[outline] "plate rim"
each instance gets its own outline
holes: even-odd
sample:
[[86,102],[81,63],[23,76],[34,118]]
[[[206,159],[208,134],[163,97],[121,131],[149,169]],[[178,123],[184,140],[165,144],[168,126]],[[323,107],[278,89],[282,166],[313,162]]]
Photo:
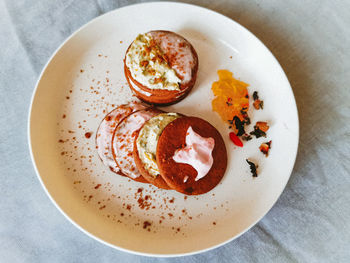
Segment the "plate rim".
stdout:
[[[77,228],[88,236],[96,240],[109,247],[125,252],[141,256],[165,258],[168,258],[184,256],[189,256],[210,251],[225,245],[241,236],[249,230],[265,217],[279,199],[284,191],[289,181],[294,169],[299,147],[300,126],[298,109],[294,93],[288,78],[280,63],[267,46],[254,34],[249,30],[231,18],[220,13],[201,6],[180,2],[175,2],[163,1],[161,2],[149,2],[132,4],[117,8],[107,12],[92,19],[78,28],[59,45],[47,61],[38,77],[31,96],[27,120],[27,137],[30,156],[36,175],[40,183],[46,194],[54,205],[61,213],[65,218]],[[162,6],[166,5],[181,6],[185,6],[202,10],[204,12],[208,12],[220,17],[239,27],[239,29],[244,31],[263,46],[280,69],[288,85],[288,87],[291,93],[296,116],[296,132],[295,136],[297,142],[293,159],[293,164],[288,172],[289,175],[276,198],[261,216],[238,234],[218,244],[206,248],[184,253],[163,254],[149,253],[132,250],[109,243],[87,231],[65,213],[61,207],[56,202],[49,192],[44,183],[37,167],[33,152],[31,138],[31,120],[34,100],[36,95],[39,84],[49,65],[65,44],[81,31],[92,24],[108,15],[118,12],[122,9],[126,9],[136,5],[141,7],[148,5]]]

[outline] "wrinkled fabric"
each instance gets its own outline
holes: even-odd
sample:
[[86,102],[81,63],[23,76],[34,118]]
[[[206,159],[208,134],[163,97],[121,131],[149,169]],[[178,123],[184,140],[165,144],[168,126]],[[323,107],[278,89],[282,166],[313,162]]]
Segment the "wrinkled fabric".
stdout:
[[198,262],[349,262],[350,258],[350,95],[350,1],[246,1],[242,0],[186,1],[206,7],[230,17],[250,30],[267,45],[282,65],[292,85],[298,106],[300,122],[300,144],[295,167],[285,191],[269,213],[253,228],[237,239],[217,249],[197,255],[171,259],[136,256],[110,248],[85,235],[65,219],[49,200],[36,177],[29,155],[27,140],[27,118],[30,100],[36,81],[45,64],[54,51],[70,34],[95,17],[119,7],[140,1],[110,1],[106,0],[82,1],[9,0],[0,2],[0,158],[1,193],[0,204],[0,262]]

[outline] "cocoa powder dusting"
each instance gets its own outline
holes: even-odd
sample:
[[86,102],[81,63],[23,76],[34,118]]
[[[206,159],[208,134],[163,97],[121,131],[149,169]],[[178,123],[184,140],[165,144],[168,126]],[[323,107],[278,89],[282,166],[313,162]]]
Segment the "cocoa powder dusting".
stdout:
[[93,132],[86,132],[85,135],[86,138],[89,139],[91,137],[92,133]]
[[143,196],[143,188],[138,188],[137,192],[135,192],[134,197],[137,200],[139,208],[146,210],[149,210],[152,206],[151,199],[152,201],[152,199],[150,195]]
[[143,229],[145,229],[150,226],[151,226],[151,223],[148,221],[144,221],[143,224]]

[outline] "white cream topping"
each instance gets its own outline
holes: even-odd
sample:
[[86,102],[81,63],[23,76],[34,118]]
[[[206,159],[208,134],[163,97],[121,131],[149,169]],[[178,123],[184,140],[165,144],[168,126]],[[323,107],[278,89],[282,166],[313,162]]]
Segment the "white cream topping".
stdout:
[[149,173],[155,177],[159,174],[159,169],[156,162],[156,153],[158,140],[164,128],[171,122],[181,116],[176,113],[162,113],[148,120],[144,125],[140,131],[136,143],[139,156],[144,165],[145,168]]
[[204,177],[210,170],[213,164],[213,159],[212,154],[213,148],[214,150],[215,143],[214,139],[210,137],[209,138],[205,138],[194,132],[191,126],[187,129],[185,141],[186,141],[186,146],[183,148],[178,150],[174,152],[173,160],[178,163],[183,163],[191,165],[197,172],[197,177],[196,175],[195,181],[197,181]]
[[131,86],[136,90],[142,94],[149,97],[149,96],[153,95],[151,93],[146,91],[142,90],[135,84],[134,83],[132,79],[129,79]]
[[132,76],[136,81],[150,89],[173,90],[180,90],[179,84],[181,80],[176,74],[175,70],[171,68],[166,61],[162,59],[163,53],[159,47],[154,43],[152,46],[152,36],[148,33],[144,34],[141,34],[134,40],[129,49],[126,55],[126,65],[129,69]]
[[182,84],[187,84],[192,78],[192,73],[195,63],[195,58],[190,44],[187,40],[180,36],[176,34],[167,32],[159,31],[151,31],[150,34],[155,40],[158,45],[163,52],[167,54],[170,59],[172,57],[171,66],[175,71],[177,75],[182,79]]

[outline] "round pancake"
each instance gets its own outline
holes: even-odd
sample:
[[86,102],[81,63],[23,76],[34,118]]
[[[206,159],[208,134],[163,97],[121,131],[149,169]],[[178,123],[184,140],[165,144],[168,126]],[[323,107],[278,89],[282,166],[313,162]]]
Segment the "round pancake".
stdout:
[[[197,195],[206,193],[215,187],[221,180],[225,172],[227,164],[227,154],[224,142],[219,132],[211,124],[204,120],[196,117],[183,117],[175,120],[166,126],[158,140],[156,160],[162,177],[167,184],[176,191],[189,195]],[[197,172],[191,165],[183,163],[178,163],[173,160],[173,157],[176,151],[185,147],[186,145],[186,136],[187,130],[191,126],[194,132],[205,138],[213,138],[215,142],[214,148],[212,152],[213,164],[208,173],[202,178],[195,182]]]
[[118,174],[123,175],[118,166],[114,160],[112,152],[111,144],[113,135],[115,128],[119,123],[123,119],[133,112],[139,110],[144,109],[149,106],[147,106],[139,102],[134,101],[127,104],[119,106],[107,114],[101,122],[97,130],[95,139],[96,145],[97,150],[99,157],[104,164],[105,165],[110,168],[110,170]]
[[157,145],[158,139],[162,131],[168,124],[170,122],[177,118],[181,117],[181,115],[174,113],[164,113],[156,116],[146,122],[139,132],[137,138],[134,143],[134,156],[135,162],[143,177],[151,183],[155,185],[160,188],[169,189],[169,187],[163,179],[159,174],[159,170],[156,161],[156,155]]
[[181,100],[186,97],[193,87],[195,82],[195,77],[189,86],[184,86],[180,87],[181,91],[176,91],[154,90],[150,89],[144,86],[131,77],[131,74],[128,68],[124,65],[124,70],[125,76],[130,88],[139,99],[143,101],[151,104],[165,106],[173,104]]
[[146,102],[159,105],[167,105],[175,103],[184,98],[190,91],[195,84],[198,68],[198,56],[192,45],[183,37],[173,32],[167,31],[157,30],[145,33],[151,37],[164,55],[169,66],[174,70],[181,81],[179,86],[180,90],[156,89],[152,89],[146,83],[141,83],[133,77],[133,73],[127,65],[126,60],[131,44],[126,52],[124,63],[124,73],[131,89],[137,97]]
[[[159,174],[157,177],[152,176],[149,172],[144,166],[144,165],[139,156],[139,153],[137,149],[136,140],[134,141],[133,154],[134,160],[137,167],[142,176],[150,183],[158,187],[158,188],[167,189],[171,189],[168,185]],[[139,132],[138,130],[136,137],[137,137]]]
[[122,120],[115,129],[112,140],[112,152],[115,162],[118,166],[123,174],[134,180],[141,182],[149,182],[142,177],[137,168],[135,162],[133,158],[133,151],[134,141],[136,137],[137,132],[147,120],[161,113],[161,111],[153,108],[143,109],[144,110],[137,111],[131,114]]

